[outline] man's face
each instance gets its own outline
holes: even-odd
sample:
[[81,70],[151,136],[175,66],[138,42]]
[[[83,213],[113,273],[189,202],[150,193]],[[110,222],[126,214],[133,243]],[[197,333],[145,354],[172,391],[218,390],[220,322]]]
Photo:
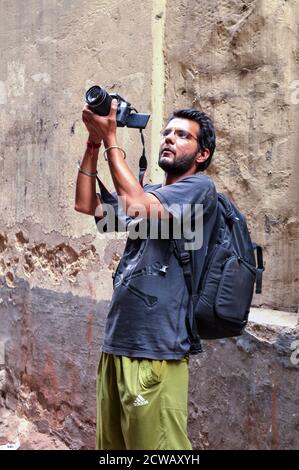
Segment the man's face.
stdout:
[[173,118],[167,125],[162,133],[162,140],[160,145],[159,158],[158,164],[163,170],[169,174],[180,175],[184,174],[194,166],[196,167],[195,158],[199,152],[197,137],[199,133],[199,124],[196,122],[188,119],[180,118]]

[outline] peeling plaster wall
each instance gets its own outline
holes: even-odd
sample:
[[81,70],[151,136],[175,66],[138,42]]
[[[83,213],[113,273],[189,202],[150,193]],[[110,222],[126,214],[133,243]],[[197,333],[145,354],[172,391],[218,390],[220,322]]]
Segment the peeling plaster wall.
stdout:
[[[151,112],[152,39],[152,2],[109,0],[68,1],[5,0],[0,2],[0,40],[2,47],[0,62],[0,170],[1,174],[0,269],[1,284],[0,307],[0,357],[3,377],[0,383],[2,404],[27,415],[41,428],[54,429],[73,448],[93,448],[95,427],[95,378],[104,322],[112,292],[112,274],[123,250],[125,237],[104,236],[97,233],[93,218],[73,211],[78,159],[83,155],[87,133],[81,119],[85,90],[93,84],[99,84],[111,92],[116,91],[143,112]],[[119,144],[128,150],[128,162],[136,173],[141,150],[139,133],[135,130],[119,129]],[[113,189],[107,163],[100,157],[99,174]],[[150,136],[151,126],[145,132],[145,138]]]
[[204,353],[193,359],[190,371],[189,410],[189,429],[194,449],[217,449],[252,450],[299,449],[299,416],[298,412],[299,368],[299,348],[292,356],[292,345],[295,340],[298,347],[299,327],[290,328],[275,326],[263,326],[251,323],[241,338],[206,342]]
[[[297,106],[291,102],[291,82],[299,77],[297,37],[298,7],[294,1],[160,0],[147,1],[97,0],[72,1],[4,0],[0,2],[0,43],[4,45],[0,60],[0,171],[2,180],[0,237],[0,405],[27,416],[42,433],[54,432],[72,449],[94,448],[95,424],[95,376],[105,320],[112,292],[111,275],[119,260],[125,243],[124,235],[98,235],[92,218],[75,212],[73,208],[76,176],[76,163],[84,150],[86,134],[81,118],[84,90],[96,82],[111,92],[117,91],[142,111],[152,113],[154,125],[145,131],[148,154],[151,149],[147,181],[161,181],[161,172],[157,168],[157,133],[171,109],[194,103],[214,116],[219,144],[210,172],[220,190],[224,190],[246,214],[255,239],[264,245],[267,267],[263,296],[255,298],[255,304],[296,311],[298,304],[298,213]],[[299,334],[298,329],[275,328],[269,333],[265,326],[258,333],[253,329],[241,339],[207,343],[205,354],[191,361],[190,406],[190,435],[196,448],[298,448],[298,366],[290,365],[291,343]],[[138,131],[119,129],[119,144],[127,150],[129,165],[137,175],[141,148]],[[99,174],[111,189],[112,183],[106,162],[99,160]],[[156,98],[165,95],[165,100],[159,104]]]
[[9,289],[2,281],[1,286],[2,301],[0,306],[1,320],[1,339],[5,346],[5,368],[1,372],[0,381],[1,387],[1,405],[17,412],[24,413],[37,427],[40,432],[47,433],[51,430],[72,449],[93,449],[95,444],[95,375],[106,312],[108,307],[108,301],[95,301],[88,294],[84,297],[67,293],[53,293],[53,289],[32,287],[23,279],[15,279],[15,289]]
[[[1,141],[0,168],[3,175],[2,190],[9,198],[1,198],[1,212],[6,211],[4,226],[10,226],[28,219],[39,222],[46,233],[59,226],[59,233],[68,236],[79,236],[94,229],[89,217],[85,218],[73,211],[76,164],[84,149],[86,132],[81,120],[84,92],[91,85],[97,83],[111,92],[117,91],[144,112],[150,112],[151,91],[150,86],[152,61],[151,38],[151,3],[130,1],[103,1],[89,0],[84,2],[64,0],[44,2],[37,0],[15,0],[11,2],[4,1],[0,3],[1,25],[0,39],[5,48],[0,59],[0,78],[3,104],[0,109],[1,131]],[[130,152],[129,161],[137,169],[140,148],[138,131],[119,130],[120,144],[127,148],[133,147],[134,151]],[[109,172],[106,162],[102,161],[101,172],[107,178]]]
[[263,244],[267,270],[265,274],[264,294],[254,299],[254,304],[295,311],[298,307],[299,273],[299,192],[297,178],[299,169],[298,152],[298,101],[293,82],[299,78],[298,58],[299,54],[298,41],[299,3],[295,0],[286,1],[248,0],[237,1],[225,0],[174,0],[167,11],[165,54],[167,82],[166,87],[166,115],[175,107],[181,107],[189,103],[204,110],[214,118],[217,132],[217,150],[209,172],[215,181],[219,191],[225,191],[246,215],[255,241]]

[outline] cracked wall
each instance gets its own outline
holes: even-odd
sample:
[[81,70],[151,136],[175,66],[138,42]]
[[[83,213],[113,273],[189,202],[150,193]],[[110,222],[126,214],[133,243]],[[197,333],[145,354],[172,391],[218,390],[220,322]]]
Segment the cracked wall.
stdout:
[[[93,218],[74,212],[74,199],[78,160],[83,154],[87,135],[81,117],[85,90],[93,84],[99,84],[111,92],[117,91],[141,111],[149,112],[151,104],[151,4],[134,1],[49,1],[18,1],[0,3],[0,39],[5,48],[0,59],[0,170],[2,178],[0,237],[0,272],[1,284],[0,307],[1,323],[0,332],[2,373],[4,373],[1,404],[26,415],[41,429],[51,429],[58,433],[71,448],[93,448],[95,423],[95,379],[104,321],[112,291],[111,275],[119,260],[124,246],[124,237],[108,238],[97,234]],[[128,153],[128,160],[136,172],[141,149],[138,131],[120,130],[120,146],[135,149]],[[112,189],[107,163],[101,158],[99,172]]]
[[189,102],[209,113],[214,119],[217,131],[217,149],[209,172],[216,182],[217,189],[229,195],[246,215],[253,239],[264,246],[266,269],[263,295],[254,297],[254,305],[297,311],[298,307],[299,274],[299,193],[297,179],[299,165],[297,156],[298,142],[298,102],[294,101],[294,81],[299,78],[298,55],[298,35],[299,5],[295,0],[287,1],[245,0],[239,1],[223,0],[173,1],[167,11],[165,55],[166,71],[166,115],[175,106],[180,107]]
[[[164,120],[173,108],[194,104],[209,112],[215,120],[218,138],[217,149],[210,172],[220,190],[224,190],[246,214],[254,239],[264,245],[267,268],[263,295],[254,299],[255,304],[296,312],[298,305],[298,212],[297,105],[292,103],[290,84],[299,77],[297,35],[298,7],[295,1],[160,0],[144,1],[100,0],[68,1],[13,0],[0,2],[0,39],[5,48],[0,58],[0,167],[2,186],[0,201],[0,374],[1,406],[25,415],[44,433],[53,432],[72,449],[93,448],[95,429],[95,376],[105,320],[112,292],[112,276],[123,250],[124,236],[98,235],[93,219],[73,211],[77,164],[84,150],[86,135],[81,119],[84,91],[91,85],[97,83],[131,101],[140,111],[152,113],[152,121],[145,133],[149,162],[147,181],[161,181],[161,173],[157,168],[157,134]],[[297,448],[299,440],[295,389],[298,396],[298,367],[290,364],[291,344],[299,329],[260,327],[254,325],[243,339],[207,343],[205,355],[192,361],[190,395],[190,431],[195,448]],[[119,143],[127,151],[129,164],[137,176],[141,148],[138,131],[119,128]],[[98,171],[108,187],[113,188],[107,164],[100,158]]]

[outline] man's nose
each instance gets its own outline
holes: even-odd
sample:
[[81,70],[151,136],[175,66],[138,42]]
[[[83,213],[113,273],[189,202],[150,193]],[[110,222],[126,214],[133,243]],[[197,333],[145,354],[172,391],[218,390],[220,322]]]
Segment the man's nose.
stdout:
[[175,131],[172,131],[168,133],[165,137],[165,142],[170,142],[174,143],[175,141]]

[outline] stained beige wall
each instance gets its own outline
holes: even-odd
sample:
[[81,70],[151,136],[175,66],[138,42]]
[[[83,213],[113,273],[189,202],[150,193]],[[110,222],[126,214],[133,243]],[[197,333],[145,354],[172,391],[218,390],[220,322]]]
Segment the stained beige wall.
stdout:
[[[72,448],[94,447],[94,439],[96,366],[100,350],[104,322],[112,289],[111,275],[124,246],[124,240],[111,240],[97,234],[93,218],[74,211],[74,202],[77,162],[84,152],[87,133],[81,121],[84,92],[91,84],[99,84],[111,92],[116,91],[143,112],[151,112],[152,49],[152,30],[155,18],[151,2],[111,0],[70,1],[13,0],[0,2],[0,162],[1,184],[0,210],[2,215],[0,223],[0,333],[1,405],[23,412],[38,426],[54,426]],[[136,173],[141,150],[138,130],[119,130],[119,144],[127,150],[129,163]],[[112,189],[107,163],[101,158],[99,164],[99,174]],[[151,126],[145,133],[149,150],[151,139]]]
[[[77,161],[84,151],[86,132],[80,118],[84,92],[89,85],[97,83],[129,100],[141,111],[151,113],[152,120],[145,133],[149,158],[148,181],[161,181],[162,173],[157,167],[158,133],[170,111],[177,107],[195,105],[210,113],[215,120],[218,139],[213,165],[209,171],[220,190],[225,191],[246,214],[254,240],[264,245],[267,268],[263,295],[255,298],[254,304],[295,311],[298,305],[298,167],[297,148],[299,97],[294,80],[299,80],[297,28],[299,13],[296,1],[152,0],[90,0],[76,1],[1,0],[0,5],[0,170],[1,177],[0,219],[0,405],[27,415],[44,432],[53,428],[71,448],[92,448],[94,444],[96,366],[112,289],[111,275],[124,248],[124,238],[98,235],[92,218],[73,210]],[[270,335],[261,327],[236,343],[232,340],[207,345],[206,355],[192,361],[190,430],[194,445],[198,447],[236,448],[241,443],[234,443],[234,428],[239,426],[246,445],[251,448],[296,448],[298,443],[297,422],[291,420],[287,430],[284,422],[293,414],[295,396],[289,385],[297,373],[296,365],[290,365],[291,344],[299,331],[282,328]],[[119,142],[128,152],[128,162],[137,176],[141,147],[137,130],[119,129]],[[271,386],[272,375],[254,374],[263,357],[265,367],[275,368],[275,377],[288,377],[276,387],[283,403],[276,409]],[[219,408],[224,381],[230,385],[219,417],[229,412],[232,425],[231,432],[217,440],[217,428],[225,429],[226,420],[210,420]],[[243,385],[245,421],[241,423],[237,412],[241,386],[221,349],[235,355],[233,364]],[[250,421],[251,411],[261,398],[267,405],[267,417],[259,413],[260,427]],[[218,371],[212,382],[213,402],[200,400],[210,392],[202,383],[209,383],[211,367]],[[106,162],[99,160],[99,174],[112,189]],[[266,433],[275,419],[275,434]],[[207,378],[200,384],[201,366]],[[290,436],[279,442],[279,433]],[[250,443],[245,439],[250,424]]]
[[[97,237],[93,219],[73,211],[77,163],[83,153],[87,134],[81,120],[84,91],[92,84],[98,83],[111,92],[116,91],[135,105],[142,112],[151,112],[152,42],[152,2],[122,1],[54,1],[44,2],[36,0],[0,2],[0,38],[3,50],[0,60],[0,89],[1,153],[0,167],[2,178],[2,192],[0,201],[2,237],[5,248],[1,264],[1,273],[11,282],[16,277],[25,278],[32,285],[52,287],[57,291],[86,292],[89,275],[95,290],[103,298],[109,298],[111,293],[111,270],[106,283],[107,267],[111,262],[104,253],[108,243]],[[128,150],[128,161],[136,173],[141,146],[137,130],[119,130],[120,145]],[[99,163],[99,175],[112,187],[107,164],[102,157]],[[69,250],[62,248],[61,262],[50,261],[60,242],[73,247]],[[99,280],[98,270],[104,263],[106,270]],[[148,144],[151,138],[150,125],[146,133]],[[20,230],[25,241],[19,242],[17,234]],[[97,254],[93,252],[91,242],[97,249]],[[87,251],[83,253],[82,248],[86,244]],[[100,288],[104,278],[106,285]],[[70,253],[74,247],[75,253]]]
[[218,190],[227,193],[246,215],[252,232],[252,238],[264,246],[266,269],[263,295],[254,299],[254,304],[298,311],[299,239],[298,221],[299,209],[299,194],[297,178],[299,169],[298,150],[298,122],[299,108],[295,81],[299,78],[298,55],[298,36],[299,4],[295,0],[287,1],[247,0],[243,1],[213,0],[184,0],[171,2],[167,11],[165,50],[166,76],[166,114],[176,107],[193,104],[207,112],[214,118],[217,131],[217,150],[209,172],[215,180]]
[[[93,269],[92,260],[103,262],[106,240],[95,234],[92,218],[73,212],[77,160],[82,156],[86,133],[80,117],[84,91],[90,84],[99,83],[111,91],[117,91],[143,111],[151,113],[153,125],[146,130],[147,151],[151,155],[147,180],[159,181],[163,175],[157,166],[158,131],[164,119],[173,108],[194,104],[209,112],[215,120],[218,139],[213,165],[209,171],[214,178],[218,189],[226,192],[246,214],[254,239],[264,245],[267,268],[263,295],[255,298],[255,304],[296,311],[298,306],[298,247],[297,122],[298,104],[292,104],[292,84],[299,75],[297,64],[297,34],[298,8],[295,1],[262,1],[230,2],[223,0],[170,2],[99,1],[73,2],[1,1],[1,44],[5,44],[0,60],[0,95],[2,195],[0,199],[2,238],[6,251],[1,263],[1,272],[11,284],[15,276],[25,277],[35,286],[54,281],[55,288],[80,292],[86,292],[86,279],[90,276],[98,294],[109,300],[111,292],[110,273],[102,272],[103,288],[99,288],[97,269]],[[120,143],[128,150],[130,164],[136,174],[141,147],[137,130],[120,129],[119,134]],[[73,256],[63,250],[61,275],[52,268],[47,246],[54,252],[59,243],[76,243],[83,235],[87,253],[76,248]],[[112,189],[111,180],[106,163],[101,158],[98,171]],[[20,243],[15,236],[20,230],[28,243]],[[123,242],[114,240],[111,246],[123,247]],[[96,254],[89,255],[92,243],[96,248]]]

